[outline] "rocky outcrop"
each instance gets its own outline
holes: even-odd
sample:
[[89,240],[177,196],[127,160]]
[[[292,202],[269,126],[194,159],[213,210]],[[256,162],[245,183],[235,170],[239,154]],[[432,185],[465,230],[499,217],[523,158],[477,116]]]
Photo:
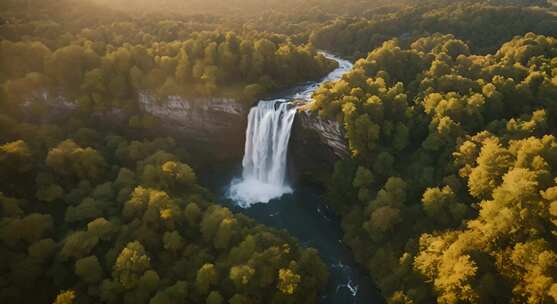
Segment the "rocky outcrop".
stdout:
[[338,122],[321,118],[314,113],[307,111],[300,110],[297,114],[294,123],[289,149],[290,168],[289,166],[290,178],[298,179],[308,177],[312,179],[317,179],[330,173],[336,161],[342,159],[349,157],[347,145],[342,127]]
[[321,143],[326,145],[337,158],[342,159],[348,157],[349,153],[346,142],[344,132],[341,126],[337,121],[321,118],[314,113],[309,111],[299,111],[297,115],[297,125],[301,128],[315,133],[318,137]]
[[241,160],[243,153],[245,133],[247,121],[247,113],[249,109],[235,99],[218,97],[194,98],[188,98],[172,96],[163,102],[159,102],[156,98],[147,94],[139,94],[139,104],[142,110],[160,119],[161,130],[169,133],[178,139],[187,141],[189,147],[195,147],[195,151],[190,151],[208,158],[213,158],[218,161]]
[[[236,99],[220,97],[202,97],[188,98],[176,96],[169,97],[163,101],[150,94],[143,92],[138,94],[138,104],[141,110],[160,119],[159,128],[144,131],[147,136],[173,136],[176,140],[185,142],[190,156],[199,161],[241,161],[243,155],[245,132],[247,121],[248,107]],[[28,120],[37,120],[34,109],[38,107],[47,109],[41,119],[45,122],[54,122],[67,119],[78,110],[77,103],[67,98],[61,93],[52,93],[44,90],[31,93],[22,106]],[[114,108],[106,111],[89,113],[93,118],[98,121],[100,126],[110,129],[126,128],[131,114],[122,110]]]
[[[23,114],[24,119],[30,122],[55,123],[59,121],[63,121],[68,119],[74,115],[79,109],[77,101],[69,98],[61,91],[50,91],[46,90],[39,90],[29,93],[25,100],[21,105],[21,109]],[[108,110],[100,112],[89,112],[90,117],[97,121],[102,122],[101,127],[114,128],[126,127],[129,117],[122,109],[112,108]]]

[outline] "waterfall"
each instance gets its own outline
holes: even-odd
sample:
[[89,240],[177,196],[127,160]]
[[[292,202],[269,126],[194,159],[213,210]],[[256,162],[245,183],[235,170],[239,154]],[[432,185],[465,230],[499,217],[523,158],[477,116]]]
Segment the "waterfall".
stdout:
[[246,134],[245,153],[243,161],[243,179],[255,179],[267,183],[278,185],[284,185],[285,181],[287,152],[290,133],[296,110],[292,105],[280,100],[262,101],[250,111],[248,118],[248,126]]
[[340,79],[344,73],[352,68],[352,63],[325,52],[321,52],[324,56],[337,62],[339,66],[320,81],[311,83],[296,87],[294,91],[281,98],[273,100],[263,100],[250,110],[248,117],[248,126],[246,132],[245,152],[242,164],[243,170],[241,178],[237,178],[232,181],[227,193],[228,198],[234,200],[240,207],[247,208],[256,203],[266,203],[273,199],[293,191],[286,181],[287,153],[291,129],[296,112],[295,106],[288,101],[292,99],[310,101],[312,93],[324,82]]
[[283,98],[269,101],[261,101],[250,110],[248,117],[248,126],[246,132],[245,151],[242,163],[243,170],[241,179],[233,181],[229,191],[228,196],[235,201],[242,207],[248,207],[255,203],[261,202],[265,203],[284,194],[293,192],[291,188],[286,181],[287,153],[291,129],[297,109]]

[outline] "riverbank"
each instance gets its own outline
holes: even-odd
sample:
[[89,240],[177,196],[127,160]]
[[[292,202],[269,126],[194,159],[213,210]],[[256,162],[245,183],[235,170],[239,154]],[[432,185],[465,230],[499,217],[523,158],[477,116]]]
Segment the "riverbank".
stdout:
[[286,230],[291,236],[297,238],[301,245],[317,249],[322,259],[326,264],[330,273],[328,285],[321,297],[320,304],[380,304],[385,302],[372,280],[361,266],[356,263],[350,250],[342,241],[342,232],[339,219],[332,210],[328,208],[322,197],[322,189],[313,186],[302,184],[296,184],[292,185],[294,192],[272,200],[265,204],[256,204],[248,208],[241,208],[233,201],[226,197],[230,180],[241,173],[241,165],[228,163],[213,166],[210,170],[204,170],[205,174],[200,177],[201,183],[210,189],[216,196],[216,201],[236,213],[240,213],[252,218],[257,222],[274,228]]
[[[271,100],[262,100],[249,111],[244,158],[242,162],[220,166],[213,166],[212,172],[203,178],[204,182],[217,196],[216,201],[236,212],[244,214],[265,225],[284,230],[300,241],[303,246],[316,248],[327,266],[330,274],[327,288],[322,294],[320,303],[327,304],[362,303],[385,303],[370,277],[356,263],[349,249],[342,241],[343,235],[339,220],[332,210],[328,208],[322,197],[323,190],[288,179],[288,172],[297,168],[288,168],[289,146],[293,119],[301,102],[310,102],[313,92],[324,82],[337,80],[352,67],[352,63],[325,52],[325,57],[337,61],[339,67],[318,82],[306,83],[286,91]],[[298,153],[304,153],[311,157],[315,152],[311,147],[298,148]],[[287,189],[284,191],[274,191],[277,189]]]

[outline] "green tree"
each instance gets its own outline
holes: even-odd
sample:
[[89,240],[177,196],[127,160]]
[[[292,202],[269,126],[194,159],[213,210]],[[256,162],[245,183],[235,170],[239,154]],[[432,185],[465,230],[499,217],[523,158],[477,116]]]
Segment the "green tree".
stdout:
[[91,233],[83,231],[79,231],[72,233],[64,240],[64,244],[60,252],[60,255],[65,258],[72,257],[76,259],[89,255],[91,252],[97,245],[99,241],[99,238]]
[[148,270],[151,268],[150,259],[141,243],[136,241],[127,244],[125,248],[120,253],[113,267],[113,276],[125,289],[132,289],[136,287],[140,279],[144,274]]
[[168,186],[172,188],[180,186],[184,186],[188,187],[194,184],[196,180],[195,174],[190,166],[180,162],[168,161],[163,164],[161,168],[163,173],[163,178]]
[[65,291],[61,291],[57,296],[53,303],[54,304],[73,304],[76,296],[75,293],[76,292],[72,290],[69,290]]
[[240,289],[244,286],[248,284],[250,280],[253,276],[255,274],[255,270],[251,267],[247,265],[241,265],[239,266],[234,266],[230,268],[229,278],[233,281],[237,288]]
[[171,231],[173,232],[165,232],[163,237],[164,247],[167,250],[175,254],[184,246],[184,240],[180,234],[176,231]]
[[67,176],[75,176],[82,179],[92,179],[94,180],[100,178],[103,173],[106,166],[104,158],[95,150],[91,148],[82,148],[71,140],[65,140],[56,147],[49,151],[46,161],[47,165],[59,174]]
[[289,295],[293,295],[296,290],[301,280],[301,276],[290,269],[280,269],[278,275],[278,284],[277,288],[283,293]]
[[100,264],[96,256],[88,256],[80,259],[75,262],[75,272],[81,279],[87,283],[92,284],[100,281],[103,276],[103,272]]
[[224,300],[220,293],[217,291],[212,291],[208,296],[206,300],[206,304],[222,304]]
[[182,303],[186,300],[187,294],[187,283],[183,281],[179,281],[175,283],[175,284],[160,291],[150,300],[149,304],[163,304]]
[[26,142],[22,140],[18,140],[0,146],[0,164],[2,164],[3,176],[7,176],[9,171],[11,173],[21,174],[30,171],[33,163],[32,158],[32,154],[30,149]]
[[49,239],[42,239],[30,245],[27,250],[30,257],[35,258],[41,261],[45,261],[50,258],[55,254],[56,250],[56,244],[53,239],[47,238]]
[[213,264],[207,263],[202,266],[197,272],[196,279],[196,286],[198,291],[202,294],[207,294],[210,287],[216,285],[218,281],[218,273]]

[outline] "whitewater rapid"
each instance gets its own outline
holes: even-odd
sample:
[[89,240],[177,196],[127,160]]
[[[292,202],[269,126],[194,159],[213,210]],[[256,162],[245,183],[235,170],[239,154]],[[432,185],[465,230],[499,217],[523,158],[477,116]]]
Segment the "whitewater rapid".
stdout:
[[352,68],[352,63],[325,52],[321,52],[326,58],[334,60],[338,63],[338,67],[319,81],[310,83],[297,87],[290,93],[282,97],[271,100],[261,100],[249,111],[244,155],[242,163],[242,176],[232,181],[227,192],[227,197],[233,200],[240,207],[247,208],[257,203],[267,203],[271,200],[292,192],[293,190],[286,179],[287,158],[288,146],[292,126],[297,109],[291,100],[301,100],[309,102],[314,91],[323,83],[340,79],[342,75]]

